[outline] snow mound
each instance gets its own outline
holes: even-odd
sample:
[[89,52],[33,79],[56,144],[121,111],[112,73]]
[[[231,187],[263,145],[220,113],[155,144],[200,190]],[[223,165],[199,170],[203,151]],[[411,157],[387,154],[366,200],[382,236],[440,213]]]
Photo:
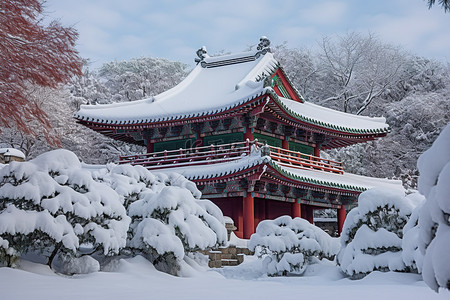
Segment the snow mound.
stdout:
[[[153,174],[141,166],[121,165],[110,164],[101,166],[83,164],[72,152],[65,150],[56,150],[44,154],[28,162],[12,162],[0,169],[0,263],[11,266],[18,257],[29,252],[40,253],[47,259],[50,266],[55,256],[65,259],[60,271],[70,274],[96,272],[99,268],[99,263],[111,261],[105,256],[142,254],[158,268],[175,275],[186,253],[226,244],[227,234],[222,213],[218,207],[208,200],[200,200],[201,194],[194,183],[177,173]],[[91,253],[96,259],[86,256],[85,253]]]
[[337,257],[337,262],[340,266],[343,272],[355,278],[361,277],[375,270],[386,271],[404,271],[406,268],[402,255],[402,248],[403,228],[408,221],[414,207],[418,204],[419,200],[417,197],[405,197],[404,193],[397,190],[375,188],[362,193],[359,197],[358,206],[350,211],[345,221],[341,237],[341,249]]
[[207,249],[225,244],[227,237],[223,214],[219,208],[209,200],[200,200],[201,194],[194,183],[177,173],[159,173],[153,174],[141,166],[119,165],[110,164],[103,168],[93,166],[89,167],[95,179],[110,186],[120,197],[123,204],[132,220],[129,231],[128,249],[135,254],[141,254],[151,261],[160,270],[173,274],[179,274],[181,262],[185,259],[185,254],[194,251]]
[[104,255],[117,254],[121,248],[125,247],[130,218],[126,215],[126,211],[121,203],[117,194],[109,187],[95,181],[89,172],[81,168],[79,160],[72,152],[65,150],[54,150],[27,162],[12,162],[0,170],[0,200],[0,235],[4,251],[13,251],[19,254],[34,250],[46,252],[58,251],[75,253],[81,244],[90,243],[94,249],[102,251]]
[[336,255],[339,250],[339,243],[338,239],[330,237],[327,233],[303,219],[299,218],[292,219],[290,216],[282,216],[274,220],[264,220],[259,223],[254,234],[250,238],[249,246],[250,250],[255,251],[259,257],[264,258],[263,266],[269,275],[285,275],[289,273],[294,273],[299,274],[303,273],[308,263],[313,261],[314,257],[331,259]]

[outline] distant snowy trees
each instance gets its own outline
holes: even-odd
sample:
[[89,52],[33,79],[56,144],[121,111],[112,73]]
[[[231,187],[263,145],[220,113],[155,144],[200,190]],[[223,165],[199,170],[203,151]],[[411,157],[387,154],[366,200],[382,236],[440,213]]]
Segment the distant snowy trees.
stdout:
[[112,62],[107,63],[102,66],[99,71],[99,76],[106,82],[104,83],[112,97],[109,101],[118,102],[138,100],[159,94],[171,88],[183,79],[188,74],[189,66],[180,62],[174,62],[161,58],[144,57],[132,59],[128,61]]
[[43,11],[42,0],[2,0],[0,4],[0,61],[0,103],[2,107],[2,114],[0,114],[0,125],[7,127],[14,126],[24,133],[38,135],[27,123],[31,120],[39,122],[41,126],[49,130],[51,127],[48,121],[47,114],[40,106],[29,98],[30,90],[34,85],[55,88],[58,84],[68,82],[72,76],[81,74],[81,60],[75,48],[75,43],[78,36],[77,32],[72,27],[64,27],[57,21],[53,21],[46,25],[42,21]]
[[[29,160],[44,152],[55,148],[55,145],[75,152],[84,162],[95,163],[105,163],[118,160],[119,155],[124,155],[145,152],[144,147],[128,144],[108,138],[76,123],[73,114],[83,104],[111,103],[117,101],[129,101],[151,96],[170,88],[187,75],[187,65],[162,59],[150,58],[143,58],[124,62],[114,62],[106,64],[101,70],[102,76],[96,71],[90,71],[87,61],[83,70],[83,75],[74,77],[68,85],[56,89],[31,85],[29,89],[29,99],[48,114],[49,128],[43,127],[40,122],[32,118],[26,121],[27,125],[35,134],[31,134],[15,126],[1,128],[0,143],[4,147],[13,147],[22,150]],[[131,77],[131,72],[139,72]],[[130,77],[134,78],[131,84]],[[137,88],[132,91],[132,86]]]
[[143,152],[143,147],[123,143],[125,142],[116,141],[95,132],[81,125],[77,124],[73,118],[73,113],[76,108],[76,104],[71,100],[75,101],[68,91],[61,87],[56,89],[34,86],[33,93],[29,96],[43,109],[48,112],[49,121],[52,128],[48,130],[42,127],[40,123],[32,120],[28,122],[28,126],[33,129],[37,136],[23,132],[16,127],[6,128],[2,128],[2,133],[0,136],[0,144],[4,147],[12,147],[22,150],[26,155],[26,159],[31,159],[44,152],[57,148],[49,142],[45,137],[47,135],[51,138],[57,140],[60,147],[73,151],[79,158],[85,162],[94,163],[100,163],[113,162],[118,160],[119,155],[124,155]]
[[141,254],[148,258],[157,268],[176,275],[185,256],[191,252],[222,245],[226,242],[226,231],[221,211],[209,200],[199,200],[200,194],[194,183],[189,181],[179,174],[152,174],[143,167],[126,165],[122,166],[111,164],[104,166],[82,164],[72,152],[65,150],[55,150],[41,155],[34,159],[23,163],[12,162],[0,168],[0,263],[12,266],[17,258],[29,252],[45,258],[50,267],[57,256],[60,262],[59,272],[71,273],[98,271],[106,257],[120,254],[125,256]]
[[326,258],[332,260],[339,250],[339,239],[331,237],[321,229],[310,223],[305,219],[297,218],[293,219],[288,216],[282,216],[274,220],[264,220],[259,223],[254,234],[251,236],[249,248],[256,253],[259,257],[263,259],[264,272],[271,276],[293,274],[302,274],[305,270],[308,264],[314,263],[319,259]]
[[322,73],[328,83],[326,92],[327,96],[319,101],[324,105],[331,101],[340,103],[343,111],[356,114],[360,114],[365,111],[372,102],[379,99],[381,95],[397,85],[401,78],[403,66],[406,60],[406,56],[399,48],[383,43],[371,34],[367,35],[352,32],[345,35],[338,36],[334,39],[327,37],[322,40],[321,47],[321,53],[319,56]]

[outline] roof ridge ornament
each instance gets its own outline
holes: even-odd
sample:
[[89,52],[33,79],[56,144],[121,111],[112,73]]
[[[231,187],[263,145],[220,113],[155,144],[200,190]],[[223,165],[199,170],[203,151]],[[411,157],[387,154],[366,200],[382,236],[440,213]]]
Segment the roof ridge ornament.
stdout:
[[271,51],[270,47],[269,47],[271,42],[270,41],[266,36],[261,36],[260,41],[257,47],[257,50],[264,52],[262,53],[264,54]]
[[195,61],[197,64],[201,62],[206,58],[210,56],[207,53],[206,47],[204,46],[201,47],[201,48],[196,51],[198,58],[195,58]]

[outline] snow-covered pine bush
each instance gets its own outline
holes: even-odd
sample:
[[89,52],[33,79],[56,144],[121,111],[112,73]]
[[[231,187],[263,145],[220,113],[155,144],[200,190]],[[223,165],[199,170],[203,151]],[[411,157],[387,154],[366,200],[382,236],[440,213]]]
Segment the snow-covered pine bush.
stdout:
[[402,258],[402,247],[403,229],[409,218],[415,205],[413,198],[407,198],[402,191],[378,188],[374,188],[364,192],[359,197],[358,202],[358,206],[350,211],[344,223],[343,230],[341,236],[341,249],[337,257],[337,263],[345,273],[355,278],[360,278],[371,272],[376,270],[383,271],[407,271],[407,270]]
[[405,197],[410,198],[414,198],[413,202],[418,204],[413,210],[411,215],[409,219],[403,229],[402,250],[402,257],[407,271],[418,273],[422,273],[423,255],[420,251],[419,246],[419,229],[418,222],[420,211],[425,199],[420,193],[416,192]]
[[419,243],[420,250],[424,257],[422,273],[424,280],[433,290],[437,291],[441,288],[450,289],[450,178],[450,125],[447,125],[430,148],[421,155],[418,161],[418,166],[420,174],[418,182],[419,192],[425,196],[426,200],[420,212],[419,219]]
[[226,232],[222,213],[218,207],[208,200],[200,200],[201,193],[196,187],[194,183],[188,180],[182,175],[174,173],[159,173],[153,174],[141,166],[122,165],[118,166],[111,164],[102,169],[92,169],[94,178],[99,181],[109,184],[123,199],[129,215],[132,219],[128,236],[128,248],[132,255],[141,254],[151,261],[158,269],[173,274],[177,274],[181,262],[184,258],[186,253],[222,245],[226,242]]
[[287,275],[288,273],[301,274],[305,271],[307,265],[321,258],[333,259],[339,250],[339,242],[337,238],[330,237],[326,232],[303,219],[299,218],[292,219],[290,216],[281,216],[274,220],[264,220],[259,223],[254,234],[250,238],[249,249],[256,252],[259,258],[263,258],[264,272],[271,276]]
[[80,245],[90,248],[91,253],[101,251],[103,255],[117,254],[121,248],[125,247],[130,220],[116,192],[107,186],[93,180],[90,172],[83,169],[78,159],[72,152],[65,150],[55,150],[41,155],[28,162],[12,162],[0,170],[0,246],[2,250],[0,259],[5,260],[7,264],[11,264],[11,257],[31,252],[39,252],[48,259],[47,263],[50,267],[54,258],[58,253],[69,255],[78,256]]

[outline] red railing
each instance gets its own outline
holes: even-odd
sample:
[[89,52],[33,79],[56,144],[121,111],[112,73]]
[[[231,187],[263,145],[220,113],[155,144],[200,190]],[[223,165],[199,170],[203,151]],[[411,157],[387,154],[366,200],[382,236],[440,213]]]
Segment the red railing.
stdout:
[[239,142],[227,144],[214,145],[185,149],[174,150],[127,156],[121,156],[118,164],[124,164],[141,165],[149,169],[159,169],[177,167],[218,163],[230,161],[238,159],[244,155],[249,155],[252,150],[253,145],[263,150],[263,155],[268,155],[280,165],[300,169],[312,169],[341,174],[343,174],[343,167],[342,163],[314,156],[267,145],[264,145],[256,140],[247,142]]
[[344,173],[343,168],[342,162],[338,162],[331,160],[302,153],[271,146],[267,146],[270,148],[270,155],[271,159],[277,161],[281,165],[290,167],[294,168],[305,169],[312,169],[342,174]]
[[251,151],[251,147],[257,142],[251,142],[247,140],[246,142],[239,142],[227,144],[205,146],[187,149],[172,150],[159,152],[127,156],[121,156],[120,159],[119,164],[124,164],[141,165],[149,169],[158,169],[176,167],[186,166],[207,164],[224,162],[238,159],[243,155],[248,155]]

